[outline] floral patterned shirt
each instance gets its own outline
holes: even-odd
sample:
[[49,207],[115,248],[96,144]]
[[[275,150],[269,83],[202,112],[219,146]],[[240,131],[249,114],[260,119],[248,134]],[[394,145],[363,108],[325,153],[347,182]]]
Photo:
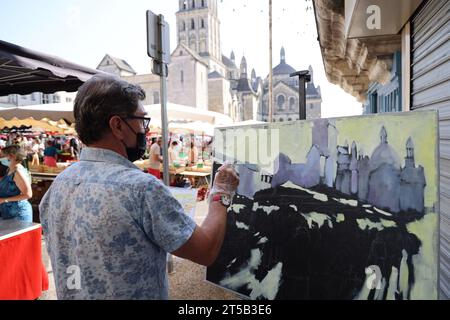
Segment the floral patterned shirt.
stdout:
[[86,147],[82,150],[80,162],[73,164],[58,175],[41,201],[39,208],[45,237],[53,268],[58,299],[168,299],[168,283],[166,269],[166,253],[176,251],[190,238],[196,226],[195,222],[184,213],[180,204],[163,184],[151,175],[144,173],[126,158],[110,150]]

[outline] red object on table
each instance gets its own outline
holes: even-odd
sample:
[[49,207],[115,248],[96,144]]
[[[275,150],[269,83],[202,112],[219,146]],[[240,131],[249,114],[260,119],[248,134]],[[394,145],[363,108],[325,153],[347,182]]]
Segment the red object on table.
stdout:
[[156,169],[148,168],[148,170],[147,170],[149,174],[151,174],[157,178],[157,179],[161,179],[161,173],[159,169]]
[[31,300],[39,298],[44,290],[48,290],[48,276],[42,262],[41,245],[41,238],[42,228],[40,227],[8,238],[0,240],[0,300]]
[[72,156],[70,154],[66,155],[68,154],[58,154],[58,162],[65,162],[74,160]]

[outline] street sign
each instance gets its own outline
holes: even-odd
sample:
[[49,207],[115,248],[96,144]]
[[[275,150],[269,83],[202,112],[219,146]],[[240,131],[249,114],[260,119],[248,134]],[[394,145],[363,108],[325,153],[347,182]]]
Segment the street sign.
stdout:
[[147,52],[150,57],[159,62],[162,62],[167,64],[170,63],[170,32],[169,25],[164,19],[162,15],[157,15],[148,9],[146,13],[147,19]]
[[[146,12],[147,20],[147,53],[153,60],[152,72],[160,76],[161,116],[163,147],[163,176],[165,185],[169,187],[169,172],[168,149],[168,127],[167,104],[167,80],[168,68],[167,66],[170,62],[170,37],[169,24],[164,19],[163,15],[156,15],[149,10]],[[173,273],[173,259],[172,255],[168,255],[167,264],[168,272]]]

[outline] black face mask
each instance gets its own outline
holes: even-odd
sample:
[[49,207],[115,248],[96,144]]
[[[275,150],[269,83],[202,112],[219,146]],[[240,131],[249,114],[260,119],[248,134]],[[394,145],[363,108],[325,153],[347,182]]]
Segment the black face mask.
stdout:
[[145,134],[140,132],[136,133],[130,125],[125,121],[125,122],[136,136],[136,147],[127,147],[124,142],[122,141],[124,144],[126,148],[127,157],[129,161],[133,162],[142,158],[142,157],[145,153],[147,144],[146,140],[146,136]]

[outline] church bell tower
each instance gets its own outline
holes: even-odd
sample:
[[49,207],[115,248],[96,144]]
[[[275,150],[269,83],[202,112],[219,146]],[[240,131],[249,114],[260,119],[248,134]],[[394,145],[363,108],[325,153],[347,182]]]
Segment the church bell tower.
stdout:
[[218,17],[217,0],[179,0],[179,10],[176,14],[177,32],[177,38],[178,44],[183,44],[203,57],[212,58],[221,62],[220,35],[220,23]]

